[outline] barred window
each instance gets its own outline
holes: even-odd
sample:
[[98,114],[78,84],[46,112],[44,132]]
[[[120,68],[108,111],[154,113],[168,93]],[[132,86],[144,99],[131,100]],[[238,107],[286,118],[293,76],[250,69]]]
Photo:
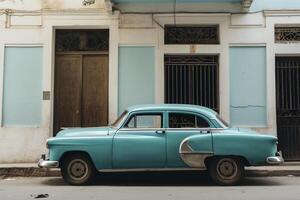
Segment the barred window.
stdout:
[[275,27],[275,43],[291,43],[300,42],[300,27]]
[[165,29],[165,44],[219,44],[219,26],[217,25],[205,25],[201,26],[179,25],[166,25],[164,31]]

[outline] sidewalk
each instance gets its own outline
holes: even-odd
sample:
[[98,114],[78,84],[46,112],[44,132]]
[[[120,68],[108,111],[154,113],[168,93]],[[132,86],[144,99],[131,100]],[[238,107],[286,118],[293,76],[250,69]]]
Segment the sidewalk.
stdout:
[[[42,169],[38,168],[36,163],[15,163],[11,164],[0,164],[0,178],[3,177],[11,177],[16,176],[31,177],[56,176],[60,176],[60,170],[58,169]],[[260,176],[258,177],[265,176],[300,176],[300,162],[288,162],[283,165],[279,166],[273,166],[251,167],[246,167],[246,176]]]
[[282,165],[278,166],[269,166],[251,167],[246,167],[246,175],[249,176],[291,176],[300,176],[300,162],[286,162]]

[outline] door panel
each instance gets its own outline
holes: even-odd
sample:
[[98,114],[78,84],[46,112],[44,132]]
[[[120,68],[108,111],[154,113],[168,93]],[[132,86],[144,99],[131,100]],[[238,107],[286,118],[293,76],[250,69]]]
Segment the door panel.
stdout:
[[54,118],[54,132],[57,133],[61,127],[81,127],[81,78],[82,70],[81,72],[82,58],[80,55],[56,55],[55,83]]
[[166,161],[166,143],[165,134],[160,134],[153,130],[124,130],[120,129],[115,136],[113,142],[113,169],[121,169],[144,168],[164,168]]
[[[182,159],[179,152],[182,141],[186,138],[193,135],[200,134],[205,134],[205,130],[209,130],[211,126],[205,117],[191,113],[170,112],[168,115],[168,128],[166,132],[167,138],[167,167],[172,168],[188,167]],[[211,147],[211,141],[208,145],[203,148]]]
[[54,135],[63,127],[90,127],[107,125],[108,121],[108,55],[102,55],[94,54],[96,55],[70,54],[57,54],[56,58],[55,73],[55,87],[54,96],[55,100],[54,105]]
[[186,138],[193,135],[201,133],[200,132],[200,130],[171,130],[171,129],[166,131],[167,139],[167,167],[170,168],[178,168],[182,167],[186,168],[188,167],[185,163],[181,158],[181,156],[179,152],[179,148],[182,141]]
[[83,79],[82,84],[83,82],[82,89],[83,87],[82,96],[82,126],[85,127],[102,126],[107,125],[108,121],[108,60],[108,55],[85,55],[83,58]]

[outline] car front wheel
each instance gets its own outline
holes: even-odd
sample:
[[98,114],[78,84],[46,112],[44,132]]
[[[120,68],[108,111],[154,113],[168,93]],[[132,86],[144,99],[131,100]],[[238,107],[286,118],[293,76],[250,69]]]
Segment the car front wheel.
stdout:
[[213,181],[219,185],[225,185],[223,186],[231,185],[235,185],[243,178],[244,172],[244,163],[241,159],[237,158],[225,157],[222,157],[218,158],[213,158],[209,164],[208,168],[209,172],[210,175]]
[[89,157],[83,154],[72,154],[67,156],[62,160],[61,165],[61,172],[63,177],[66,182],[72,185],[83,185],[90,184],[93,180],[96,174],[96,171],[93,164],[89,158]]

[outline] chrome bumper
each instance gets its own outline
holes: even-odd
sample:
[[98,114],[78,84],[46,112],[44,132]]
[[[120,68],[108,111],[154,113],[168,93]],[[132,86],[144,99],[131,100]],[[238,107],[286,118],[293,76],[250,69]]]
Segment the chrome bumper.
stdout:
[[284,160],[280,152],[278,152],[277,151],[276,156],[272,156],[267,158],[266,160],[267,164],[272,165],[279,165],[284,163]]
[[41,168],[58,168],[59,166],[59,162],[57,161],[53,161],[47,160],[45,159],[45,155],[42,155],[40,160],[38,162],[38,167]]

